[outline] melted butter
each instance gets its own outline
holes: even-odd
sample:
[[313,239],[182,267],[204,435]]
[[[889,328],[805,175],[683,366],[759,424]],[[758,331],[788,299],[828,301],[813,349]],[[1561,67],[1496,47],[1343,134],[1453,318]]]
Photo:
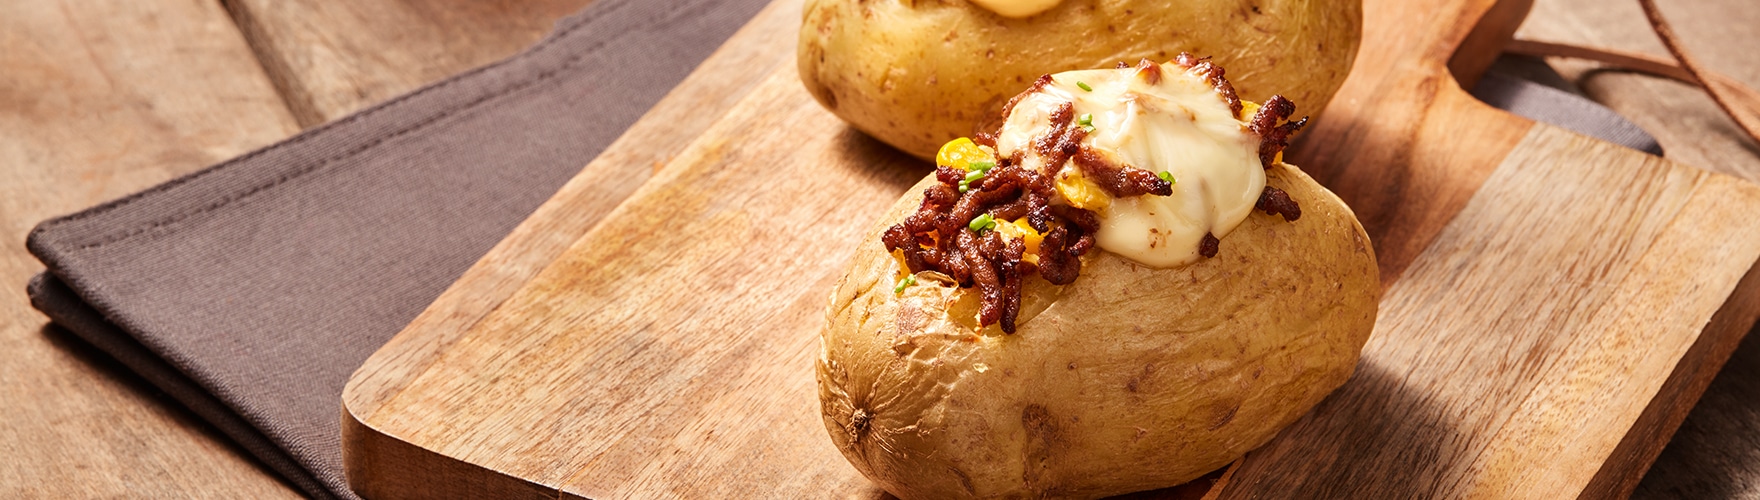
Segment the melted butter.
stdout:
[[973,4],[1002,16],[1010,18],[1023,18],[1038,14],[1056,6],[1062,0],[970,0]]
[[[1115,199],[1098,211],[1102,223],[1095,240],[1100,248],[1152,267],[1173,267],[1199,260],[1198,247],[1206,232],[1222,239],[1249,215],[1265,185],[1265,174],[1257,156],[1258,139],[1203,79],[1176,65],[1162,64],[1160,78],[1152,84],[1136,68],[1076,71],[1054,74],[1051,83],[1019,100],[997,136],[997,151],[1006,158],[1020,153],[1021,164],[1062,180],[1081,175],[1073,161],[1051,166],[1032,146],[1032,140],[1050,131],[1051,117],[1065,103],[1073,105],[1074,116],[1090,115],[1094,130],[1082,142],[1091,150],[1115,163],[1155,172],[1169,172],[1175,179],[1172,196],[1147,195]],[[1078,81],[1093,89],[1083,91]]]

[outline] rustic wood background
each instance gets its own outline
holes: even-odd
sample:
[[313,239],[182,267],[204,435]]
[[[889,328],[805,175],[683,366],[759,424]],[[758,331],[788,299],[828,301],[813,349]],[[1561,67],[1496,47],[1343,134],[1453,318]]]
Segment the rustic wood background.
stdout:
[[[90,0],[79,2],[0,0],[0,232],[0,369],[0,454],[0,497],[183,497],[193,493],[222,498],[296,498],[294,492],[199,420],[103,355],[54,327],[28,306],[23,284],[43,267],[24,251],[24,236],[36,222],[135,191],[263,145],[450,74],[512,54],[542,36],[554,20],[585,5],[590,0],[381,0],[358,2],[303,0]],[[1554,65],[1593,96],[1656,135],[1672,160],[1760,182],[1760,146],[1746,139],[1710,100],[1689,86],[1657,78],[1596,70],[1589,64],[1561,61]],[[1700,493],[1751,494],[1760,486],[1760,418],[1750,396],[1760,392],[1760,340],[1739,349],[1641,492],[1664,493],[1713,473],[1729,478],[1719,490],[1688,489]],[[1712,67],[1752,87],[1760,87],[1760,51],[1752,50],[1752,26],[1760,25],[1760,9],[1749,0],[1664,0],[1662,5],[1690,49]],[[1519,37],[1590,44],[1665,55],[1634,3],[1593,0],[1538,0]],[[1700,452],[1721,446],[1747,454]]]

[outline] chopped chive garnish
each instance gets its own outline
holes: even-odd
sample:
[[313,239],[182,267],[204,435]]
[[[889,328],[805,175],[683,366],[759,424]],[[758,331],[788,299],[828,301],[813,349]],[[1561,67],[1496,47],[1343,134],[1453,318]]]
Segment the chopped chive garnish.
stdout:
[[1090,133],[1094,132],[1095,128],[1093,125],[1082,125],[1082,130],[1086,133]]
[[1085,133],[1092,133],[1095,129],[1092,123],[1092,115],[1089,113],[1084,113],[1078,118],[1078,123],[1082,128]]
[[968,228],[977,232],[981,232],[985,230],[992,229],[997,225],[992,215],[987,212],[975,218],[968,224]]
[[1164,171],[1157,174],[1159,178],[1172,184],[1178,183],[1173,175],[1169,172]]
[[899,279],[893,290],[896,295],[902,295],[905,289],[915,284],[916,282],[914,275],[906,275],[903,279]]
[[1091,92],[1093,89],[1089,85],[1081,81],[1077,81],[1076,85],[1083,90]]
[[988,169],[993,167],[995,163],[989,162],[974,162],[970,164],[974,168],[967,173],[964,178],[959,181],[959,192],[964,193],[969,191],[971,183],[975,182],[985,177]]
[[995,162],[983,161],[968,162],[968,171],[986,171],[996,166]]

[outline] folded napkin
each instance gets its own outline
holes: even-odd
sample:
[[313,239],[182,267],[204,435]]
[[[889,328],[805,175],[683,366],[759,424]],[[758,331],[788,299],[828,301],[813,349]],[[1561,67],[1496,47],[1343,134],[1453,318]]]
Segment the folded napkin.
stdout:
[[1550,124],[1609,142],[1659,156],[1663,153],[1661,146],[1652,136],[1617,113],[1583,96],[1581,91],[1562,77],[1540,58],[1516,55],[1501,56],[1471,91],[1472,95],[1488,104],[1536,121]]
[[49,267],[29,285],[33,304],[57,323],[113,356],[210,422],[310,496],[354,498],[342,475],[339,431],[340,393],[352,372],[465,270],[593,158],[768,2],[764,0],[598,0],[582,12],[558,23],[553,34],[518,56],[459,75],[296,136],[277,144],[92,209],[41,223],[29,236],[27,247]]
[[[762,0],[599,0],[581,14],[560,22],[554,34],[519,56],[441,82],[265,148],[125,198],[43,223],[29,236],[28,248],[49,267],[29,285],[32,304],[62,326],[110,354],[207,420],[311,496],[353,498],[340,470],[340,392],[353,371],[493,245],[591,159],[766,2]],[[1652,139],[1618,116],[1571,93],[1493,71],[1478,95],[1489,102],[1639,149],[1659,151]]]

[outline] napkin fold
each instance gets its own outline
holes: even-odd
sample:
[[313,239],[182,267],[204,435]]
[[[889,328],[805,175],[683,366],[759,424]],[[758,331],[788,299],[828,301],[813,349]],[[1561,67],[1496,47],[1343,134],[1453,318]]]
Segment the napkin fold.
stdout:
[[[113,356],[210,422],[298,488],[317,498],[354,498],[342,475],[338,429],[341,391],[351,373],[474,262],[590,160],[767,2],[760,0],[599,0],[580,14],[559,22],[553,35],[516,57],[456,76],[260,150],[116,201],[42,223],[30,234],[27,247],[49,267],[28,286],[33,304],[58,324]],[[1660,152],[1653,139],[1625,120],[1580,96],[1494,70],[1474,94],[1518,113],[1641,150]]]
[[581,12],[558,23],[552,34],[518,56],[455,76],[259,150],[115,201],[41,223],[28,237],[27,246],[49,269],[28,285],[33,304],[61,326],[107,352],[207,420],[305,493],[318,498],[354,498],[342,474],[339,431],[340,393],[351,373],[483,254],[575,174],[768,2],[761,0],[598,0]]

